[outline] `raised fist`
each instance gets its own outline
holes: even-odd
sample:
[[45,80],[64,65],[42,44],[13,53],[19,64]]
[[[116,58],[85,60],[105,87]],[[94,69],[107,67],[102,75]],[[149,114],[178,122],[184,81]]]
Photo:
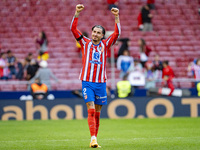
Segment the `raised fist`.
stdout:
[[116,15],[115,16],[119,15],[119,9],[117,8],[112,8],[111,10],[112,14]]
[[81,12],[84,8],[84,5],[83,4],[80,4],[76,5],[76,10],[77,12]]

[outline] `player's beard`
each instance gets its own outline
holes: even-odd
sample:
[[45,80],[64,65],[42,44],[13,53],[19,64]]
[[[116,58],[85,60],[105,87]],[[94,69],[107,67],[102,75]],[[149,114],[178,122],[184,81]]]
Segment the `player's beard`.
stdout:
[[100,41],[101,40],[97,37],[96,37],[91,40],[95,43],[99,43]]
[[99,43],[100,41],[98,38],[97,39],[93,39],[94,44],[95,43]]
[[98,40],[92,40],[96,43]]

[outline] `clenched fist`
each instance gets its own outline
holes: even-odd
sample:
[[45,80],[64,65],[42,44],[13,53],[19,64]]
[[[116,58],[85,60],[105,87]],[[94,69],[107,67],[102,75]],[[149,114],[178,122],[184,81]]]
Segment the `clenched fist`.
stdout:
[[84,5],[83,4],[80,4],[76,5],[76,10],[78,13],[82,11],[84,9]]
[[112,14],[116,15],[115,16],[119,15],[119,9],[117,8],[112,8],[111,10]]

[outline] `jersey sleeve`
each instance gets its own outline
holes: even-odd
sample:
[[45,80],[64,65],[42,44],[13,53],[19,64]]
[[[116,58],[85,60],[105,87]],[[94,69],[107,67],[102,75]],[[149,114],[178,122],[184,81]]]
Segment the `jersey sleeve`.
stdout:
[[90,40],[90,39],[82,35],[82,33],[77,29],[78,19],[79,18],[73,17],[71,24],[70,29],[74,36],[78,43],[79,42],[82,48],[84,44],[89,40]]
[[78,18],[73,17],[71,24],[70,29],[72,32],[76,40],[80,38],[81,38],[82,34],[77,28],[78,20]]
[[114,45],[116,41],[119,37],[121,33],[121,30],[120,23],[115,23],[115,29],[114,33],[113,33],[107,38],[105,42],[106,42],[106,46],[109,48],[113,45]]

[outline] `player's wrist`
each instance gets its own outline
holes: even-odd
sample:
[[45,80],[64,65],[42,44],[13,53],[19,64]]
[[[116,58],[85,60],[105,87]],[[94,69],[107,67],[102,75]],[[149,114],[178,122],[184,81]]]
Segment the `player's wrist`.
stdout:
[[76,14],[77,12],[79,14],[81,11],[76,10]]
[[74,13],[79,15],[80,13],[80,11],[77,11]]
[[119,23],[119,15],[115,15],[115,23]]
[[77,12],[76,10],[75,15],[76,18],[79,17],[80,12]]

